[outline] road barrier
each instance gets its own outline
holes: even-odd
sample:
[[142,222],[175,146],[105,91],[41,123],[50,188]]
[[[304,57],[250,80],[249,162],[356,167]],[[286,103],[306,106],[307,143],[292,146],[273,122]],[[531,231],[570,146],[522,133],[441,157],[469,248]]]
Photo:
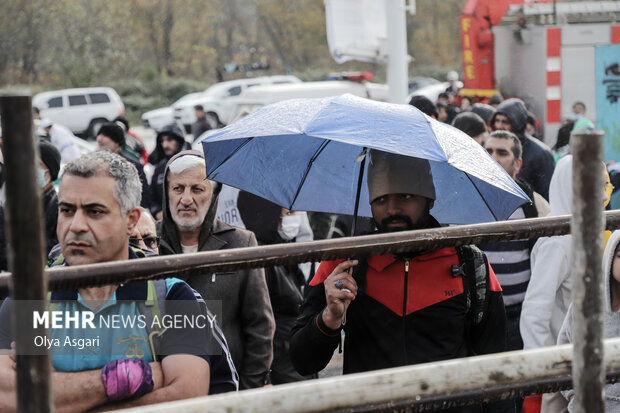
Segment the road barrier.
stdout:
[[[45,273],[51,290],[62,290],[123,283],[138,279],[153,279],[174,276],[180,278],[209,273],[233,271],[239,269],[266,267],[276,265],[390,253],[426,250],[452,246],[519,239],[535,239],[540,237],[569,234],[571,215],[547,218],[540,218],[446,227],[386,234],[372,235],[298,243],[262,246],[156,257],[136,260],[47,269]],[[620,211],[609,211],[604,213],[607,229],[620,228]],[[11,273],[2,273],[0,277],[0,295],[6,295],[9,289]]]
[[[281,385],[271,387],[147,406],[150,412],[183,412],[187,413],[207,411],[211,413],[250,412],[280,412],[284,413],[337,412],[403,411],[412,412],[427,411],[434,408],[445,408],[491,400],[510,399],[518,395],[531,394],[571,388],[571,374],[572,345],[561,346],[503,353],[388,369]],[[605,358],[611,383],[620,378],[620,338],[605,340]],[[127,411],[143,411],[139,409],[128,409]]]
[[[14,299],[44,301],[46,289],[63,290],[124,283],[134,280],[171,277],[187,278],[192,275],[293,263],[435,249],[450,246],[561,235],[574,231],[572,278],[576,285],[574,298],[577,311],[574,354],[572,345],[459,359],[279,386],[269,388],[149,406],[148,411],[194,411],[227,412],[273,411],[292,412],[392,410],[399,407],[420,411],[431,408],[466,404],[479,401],[511,398],[518,394],[537,393],[571,387],[569,376],[573,367],[576,412],[600,413],[604,410],[602,391],[606,366],[608,380],[615,381],[620,373],[620,339],[607,340],[603,348],[602,331],[601,255],[603,225],[608,229],[620,228],[620,211],[601,213],[602,186],[601,182],[602,134],[597,132],[574,135],[573,152],[575,156],[573,179],[574,216],[522,220],[450,227],[283,245],[264,246],[49,269],[43,272],[42,231],[40,208],[35,218],[24,216],[32,210],[19,207],[40,205],[35,176],[35,143],[32,137],[30,96],[1,96],[0,102],[7,177],[7,193],[13,274],[0,274],[0,296],[10,291]],[[19,411],[51,411],[49,356],[17,355],[17,398]],[[25,325],[31,318],[31,314],[14,312],[14,326]],[[15,329],[17,353],[28,338]]]

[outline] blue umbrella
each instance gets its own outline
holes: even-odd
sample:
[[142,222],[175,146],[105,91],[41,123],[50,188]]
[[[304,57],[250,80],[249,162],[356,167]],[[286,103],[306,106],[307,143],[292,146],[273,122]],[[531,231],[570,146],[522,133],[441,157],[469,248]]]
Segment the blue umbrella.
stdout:
[[[341,96],[317,99],[294,99],[269,105],[226,127],[202,141],[208,178],[247,191],[292,210],[315,211],[372,217],[366,181],[365,151],[371,148],[429,160],[436,190],[437,199],[430,213],[442,224],[465,224],[507,219],[515,209],[530,199],[478,143],[459,130],[431,119],[412,106],[382,103],[346,94]],[[360,211],[355,210],[358,198]]]

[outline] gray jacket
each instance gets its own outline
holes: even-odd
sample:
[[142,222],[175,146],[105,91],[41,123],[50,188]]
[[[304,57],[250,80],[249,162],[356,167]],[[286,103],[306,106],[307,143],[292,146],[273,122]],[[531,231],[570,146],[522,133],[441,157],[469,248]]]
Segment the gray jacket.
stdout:
[[[249,269],[225,273],[207,273],[203,275],[190,277],[187,282],[200,293],[219,320],[229,345],[232,357],[240,377],[240,389],[257,388],[265,383],[273,358],[272,342],[275,328],[275,324],[267,286],[263,269]],[[199,238],[198,251],[205,251],[256,246],[256,238],[252,232],[231,226],[214,218],[217,204],[217,194],[214,194],[210,208],[205,218]],[[168,204],[167,184],[168,166],[164,176],[164,201],[163,218],[158,224],[158,232],[161,236],[160,255],[181,254],[182,250],[177,227],[170,215]],[[181,156],[193,155],[202,157],[202,153],[197,151],[183,151],[171,158],[169,163]]]

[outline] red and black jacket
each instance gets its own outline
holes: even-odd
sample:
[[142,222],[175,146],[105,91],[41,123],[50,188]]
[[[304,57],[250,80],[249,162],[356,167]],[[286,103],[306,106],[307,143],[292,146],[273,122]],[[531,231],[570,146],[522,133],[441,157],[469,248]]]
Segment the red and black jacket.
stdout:
[[[399,258],[393,255],[372,256],[365,260],[365,290],[352,301],[347,312],[344,363],[343,370],[345,374],[435,361],[505,351],[505,316],[501,288],[489,265],[489,282],[488,307],[481,322],[474,324],[469,316],[463,277],[454,275],[454,267],[461,264],[455,248],[450,247],[422,253],[410,259]],[[328,261],[322,263],[310,285],[309,291],[293,330],[290,349],[293,364],[300,373],[306,375],[320,371],[327,365],[340,341],[340,330],[329,329],[322,321],[321,312],[326,306],[323,282],[341,261]]]

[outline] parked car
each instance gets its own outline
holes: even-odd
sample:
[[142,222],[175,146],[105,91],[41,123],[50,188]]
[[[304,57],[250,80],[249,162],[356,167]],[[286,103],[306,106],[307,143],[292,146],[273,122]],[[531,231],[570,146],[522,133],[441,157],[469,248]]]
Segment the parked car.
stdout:
[[408,95],[408,102],[413,96],[417,96],[419,95],[427,97],[431,102],[436,103],[440,93],[445,92],[449,85],[449,82],[441,82],[443,83],[433,84],[429,85],[416,90]]
[[156,109],[143,113],[141,117],[142,123],[145,128],[153,129],[158,132],[166,125],[176,122],[175,120],[173,105],[182,105],[185,102],[194,100],[200,97],[205,92],[195,92],[185,95],[174,102],[172,106]]
[[100,126],[104,123],[125,115],[125,107],[120,97],[114,89],[107,87],[91,87],[87,88],[75,88],[44,92],[37,94],[33,97],[33,106],[38,108],[41,118],[46,117],[69,128],[73,133],[87,137],[94,137]]
[[418,76],[409,77],[408,86],[409,93],[413,93],[417,90],[430,85],[435,85],[441,83],[440,81],[432,77]]
[[235,105],[231,111],[233,121],[245,113],[249,113],[259,108],[269,104],[289,99],[302,98],[319,98],[335,96],[347,93],[362,97],[385,102],[389,100],[389,87],[384,84],[369,82],[361,82],[345,80],[330,80],[326,81],[305,82],[298,84],[289,84],[257,86],[247,90],[234,101]]
[[214,127],[226,124],[233,120],[231,110],[235,104],[233,98],[242,94],[242,92],[248,88],[261,85],[271,85],[297,83],[303,83],[298,77],[287,75],[276,75],[263,77],[239,79],[217,83],[208,88],[200,95],[195,98],[186,100],[173,104],[174,114],[175,119],[181,122],[188,133],[191,131],[191,126],[196,120],[194,106],[199,104],[203,106],[207,116]]

